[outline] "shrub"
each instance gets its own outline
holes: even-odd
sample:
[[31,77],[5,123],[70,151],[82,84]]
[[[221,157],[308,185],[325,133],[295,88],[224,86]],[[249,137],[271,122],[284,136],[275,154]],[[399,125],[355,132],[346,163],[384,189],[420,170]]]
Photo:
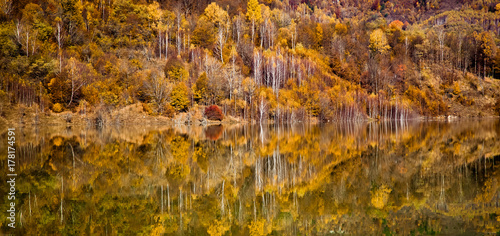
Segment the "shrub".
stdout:
[[457,101],[461,104],[465,106],[470,106],[474,105],[474,99],[470,98],[468,98],[465,96],[459,95],[457,99]]
[[162,116],[163,115],[167,117],[172,118],[173,118],[176,112],[174,108],[174,107],[171,106],[171,105],[167,103],[163,108]]
[[212,120],[219,120],[219,121],[223,120],[224,117],[221,110],[220,109],[217,105],[211,105],[205,109],[204,115],[205,115],[207,119]]
[[142,107],[144,112],[145,112],[149,115],[153,115],[154,113],[152,108],[153,104],[143,103],[142,102]]
[[459,85],[458,82],[455,82],[453,86],[453,94],[458,95],[461,93],[461,90]]
[[53,105],[52,109],[55,113],[59,113],[63,111],[63,105],[59,103],[57,103]]

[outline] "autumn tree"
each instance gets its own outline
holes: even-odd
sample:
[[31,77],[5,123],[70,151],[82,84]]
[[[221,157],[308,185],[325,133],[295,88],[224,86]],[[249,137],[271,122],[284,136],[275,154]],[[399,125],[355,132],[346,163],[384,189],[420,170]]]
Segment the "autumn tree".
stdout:
[[192,40],[193,44],[197,45],[203,48],[209,48],[213,45],[215,41],[215,37],[217,32],[215,27],[212,26],[214,25],[210,22],[204,17],[200,17],[197,22],[196,28],[194,29],[193,34]]
[[212,25],[216,30],[215,40],[216,44],[214,50],[222,62],[224,62],[223,55],[223,50],[227,40],[230,24],[230,20],[229,16],[227,12],[217,5],[217,3],[213,2],[206,8],[202,17],[206,18],[208,22],[212,23]]
[[67,105],[69,107],[72,103],[76,95],[80,90],[84,86],[91,81],[94,76],[94,71],[91,65],[82,63],[76,60],[75,58],[71,57],[68,61],[66,68],[68,72],[70,88],[71,88],[70,93],[70,99]]
[[56,39],[58,47],[59,65],[59,69],[60,73],[62,69],[62,52],[61,50],[63,45],[64,39],[64,32],[61,30],[63,29],[62,25],[62,21],[58,16],[55,20],[56,23],[55,28],[54,35]]
[[370,35],[370,43],[369,47],[372,53],[375,54],[384,54],[390,50],[390,46],[388,44],[386,36],[384,32],[380,29],[375,29]]
[[494,58],[496,57],[497,51],[497,47],[492,36],[490,32],[484,31],[486,32],[478,33],[474,33],[475,38],[478,43],[477,48],[478,46],[479,59],[482,59],[483,63],[483,77],[485,77],[486,76],[487,68],[492,63]]
[[254,45],[255,40],[255,36],[256,26],[257,25],[261,22],[262,17],[261,12],[261,7],[259,4],[258,0],[249,0],[247,4],[247,11],[246,16],[248,20],[251,24],[251,34],[252,44]]
[[11,13],[13,6],[13,0],[2,0],[4,1],[0,1],[0,9],[1,9],[3,14],[7,16]]
[[181,81],[185,81],[188,79],[189,75],[189,71],[185,69],[185,65],[179,57],[171,57],[167,62],[164,68],[164,72],[166,77],[171,80],[178,82]]
[[146,80],[144,83],[145,87],[145,91],[148,95],[153,101],[157,108],[157,112],[160,114],[163,113],[165,105],[168,101],[168,97],[169,97],[172,90],[171,84],[168,83],[166,79],[162,78],[156,71],[148,71]]
[[183,111],[187,110],[188,107],[190,102],[189,99],[188,88],[184,82],[179,82],[173,89],[171,94],[170,103],[173,108],[177,111]]
[[69,37],[72,43],[75,43],[81,40],[81,29],[83,25],[82,8],[83,10],[82,2],[77,0],[62,0],[60,4],[61,4],[62,13],[61,17],[62,21],[62,25],[65,27]]
[[196,81],[194,86],[193,87],[194,98],[197,103],[200,104],[205,103],[207,99],[206,99],[208,87],[208,81],[207,76],[205,72],[204,71]]

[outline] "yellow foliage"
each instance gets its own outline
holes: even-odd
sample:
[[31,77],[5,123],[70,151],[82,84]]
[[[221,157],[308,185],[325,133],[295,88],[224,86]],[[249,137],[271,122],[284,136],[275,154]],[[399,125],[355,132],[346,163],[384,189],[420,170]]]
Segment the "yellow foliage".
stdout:
[[348,31],[348,29],[346,25],[342,23],[339,23],[335,25],[335,32],[340,35],[346,35]]
[[188,108],[190,101],[188,97],[188,89],[184,82],[180,82],[174,88],[171,94],[171,100],[170,104],[175,110],[180,111],[186,110]]
[[390,48],[388,44],[386,36],[384,32],[380,29],[375,29],[370,35],[370,43],[369,47],[372,52],[377,53],[383,54],[387,52]]
[[230,224],[225,219],[223,220],[216,220],[210,224],[207,231],[209,235],[214,236],[221,236],[225,234],[230,228]]
[[260,236],[269,234],[271,231],[271,225],[267,224],[266,223],[265,219],[263,219],[261,218],[256,221],[252,221],[250,225],[248,226],[250,231],[250,235],[253,236]]
[[172,57],[172,58],[168,60],[165,66],[164,70],[166,77],[170,79],[178,82],[181,81],[186,81],[189,77],[189,71],[186,69],[184,64],[180,58]]
[[393,190],[384,185],[383,185],[378,188],[379,189],[372,190],[371,195],[371,203],[375,208],[380,209],[384,208],[387,203],[389,196],[389,195],[392,191]]
[[154,112],[152,108],[153,106],[153,104],[147,103],[142,103],[142,107],[144,112],[145,112],[149,115],[154,115]]
[[52,143],[56,146],[61,146],[63,143],[63,138],[61,137],[55,137],[52,141]]
[[53,105],[52,109],[55,113],[59,113],[63,111],[64,109],[63,105],[59,103],[57,103]]
[[163,226],[163,222],[160,218],[159,216],[155,216],[155,220],[158,222],[151,227],[153,227],[152,230],[151,235],[163,235],[165,231],[165,227]]
[[186,162],[189,156],[189,152],[190,142],[183,136],[178,135],[180,136],[175,136],[171,142],[171,152],[174,158],[178,161],[182,163]]
[[458,95],[461,93],[461,90],[458,82],[456,80],[453,85],[453,94]]
[[323,39],[323,29],[321,25],[322,24],[317,23],[316,30],[316,38],[318,46],[322,41]]
[[206,19],[217,27],[222,27],[226,28],[228,27],[229,17],[228,13],[219,6],[218,6],[216,2],[212,2],[212,3],[208,5],[204,12],[204,17],[205,15]]

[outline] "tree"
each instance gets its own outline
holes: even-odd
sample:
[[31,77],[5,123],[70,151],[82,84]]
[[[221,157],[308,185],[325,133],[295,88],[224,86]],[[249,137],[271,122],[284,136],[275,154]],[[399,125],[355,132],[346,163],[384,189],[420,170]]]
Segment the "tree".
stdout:
[[225,70],[220,61],[206,54],[205,57],[203,67],[205,73],[206,73],[208,80],[208,89],[207,91],[210,98],[210,103],[215,103],[219,100],[223,98],[223,90],[224,84],[225,78],[224,80]]
[[372,53],[377,54],[385,54],[391,48],[388,44],[386,36],[384,32],[380,29],[375,29],[370,35],[370,43],[369,47]]
[[317,23],[316,26],[316,30],[315,28],[316,34],[316,38],[315,36],[316,41],[316,45],[319,49],[320,48],[323,40],[323,29],[321,25],[322,24]]
[[[250,105],[250,107],[253,107],[253,99],[254,93],[257,88],[255,81],[248,77],[242,81],[242,85],[244,94],[244,98]],[[246,113],[245,114],[246,116]]]
[[404,25],[404,23],[399,20],[395,20],[393,21],[389,24],[389,28],[393,29],[394,30],[402,30],[402,29]]
[[66,68],[68,72],[69,79],[70,83],[71,93],[70,99],[67,105],[69,107],[72,103],[75,96],[77,92],[91,80],[93,76],[93,69],[91,65],[87,65],[80,62],[75,59],[76,58],[71,57],[68,61]]
[[208,48],[212,46],[215,41],[216,30],[212,23],[208,21],[207,21],[205,17],[200,17],[197,22],[196,28],[194,29],[193,34],[192,40],[193,44],[197,45],[203,48]]
[[254,64],[254,68],[253,70],[255,83],[256,85],[260,85],[262,82],[261,76],[262,74],[262,54],[260,50],[256,49],[254,49],[254,61],[253,66]]
[[244,20],[244,16],[241,14],[234,16],[233,21],[233,28],[236,33],[236,45],[238,45],[240,44],[240,40],[242,36],[244,28],[245,28]]
[[252,32],[251,37],[253,45],[254,45],[255,33],[256,28],[256,24],[260,23],[262,18],[261,11],[261,7],[258,2],[258,0],[249,0],[247,4],[247,11],[246,15],[247,19],[252,23],[251,30]]
[[58,17],[55,19],[56,23],[56,28],[54,34],[56,38],[58,47],[59,65],[59,72],[63,71],[62,70],[62,53],[61,51],[64,39],[64,36],[62,30],[62,20]]
[[440,52],[440,59],[441,63],[443,63],[444,55],[443,56],[444,51],[445,35],[444,29],[443,27],[439,27],[437,31],[437,36],[439,44]]
[[206,17],[207,21],[212,23],[213,25],[214,26],[218,28],[223,27],[221,28],[226,29],[229,27],[230,19],[228,13],[219,6],[218,6],[216,2],[213,2],[209,5],[208,5],[204,12],[203,16]]
[[229,76],[226,77],[229,88],[229,93],[230,97],[228,98],[232,99],[233,91],[233,89],[237,89],[234,87],[236,87],[240,84],[240,80],[239,71],[237,66],[235,63],[237,55],[236,48],[233,46],[231,50],[231,61],[232,63],[230,67],[230,71]]
[[[212,23],[212,27],[217,31],[216,36],[216,47],[214,48],[215,52],[219,57],[222,63],[224,62],[223,57],[223,52],[224,46],[227,40],[227,32],[230,26],[230,19],[228,13],[220,7],[213,1],[205,10],[203,16],[208,22]],[[201,37],[206,37],[205,35]]]
[[206,102],[207,90],[208,85],[208,81],[207,76],[205,72],[203,72],[198,79],[197,79],[193,88],[195,102],[196,100],[198,103],[198,104]]
[[496,56],[497,47],[493,38],[490,32],[484,31],[486,32],[479,33],[479,34],[475,32],[474,33],[475,38],[478,43],[478,47],[479,59],[482,59],[483,63],[483,77],[487,76],[486,75],[486,71],[487,65],[491,63],[494,59]]
[[267,109],[267,101],[266,103],[264,96],[262,94],[259,96],[259,100],[260,100],[258,109],[259,111],[259,121],[261,124],[265,113]]
[[7,17],[11,12],[12,10],[13,0],[0,0],[0,7],[2,11],[2,13],[6,15]]
[[170,84],[166,80],[160,76],[155,72],[148,71],[147,79],[145,82],[146,91],[147,95],[153,99],[153,101],[157,107],[157,112],[161,114],[162,113],[166,103],[167,103],[167,99],[170,94],[172,89]]
[[187,80],[189,76],[189,72],[185,69],[184,64],[179,57],[171,57],[167,62],[164,68],[165,75],[167,78],[176,82],[185,81]]
[[184,82],[179,82],[173,89],[171,95],[171,101],[170,103],[173,108],[177,111],[184,111],[188,109],[189,103],[188,88]]
[[80,33],[80,30],[83,25],[82,8],[81,1],[77,0],[61,0],[62,15],[61,19],[63,24],[66,28],[71,41],[74,43],[79,38],[77,37]]
[[219,27],[217,32],[216,41],[216,46],[214,49],[216,53],[217,54],[218,54],[222,63],[224,63],[223,54],[223,50],[226,42],[226,38],[225,31],[222,27]]
[[64,79],[63,76],[67,76],[66,75],[65,71],[52,78],[48,84],[48,88],[50,92],[50,96],[51,102],[55,104],[55,103],[64,104],[68,101],[67,95],[67,91],[71,89]]

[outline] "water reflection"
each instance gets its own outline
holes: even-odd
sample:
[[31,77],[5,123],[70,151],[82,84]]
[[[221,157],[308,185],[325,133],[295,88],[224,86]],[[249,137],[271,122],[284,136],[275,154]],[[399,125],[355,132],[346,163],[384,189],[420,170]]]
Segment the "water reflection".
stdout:
[[[423,123],[347,123],[320,125],[247,125],[195,127],[191,126],[159,127],[111,127],[98,130],[74,127],[68,129],[46,128],[18,131],[18,205],[20,211],[17,232],[21,234],[92,234],[105,235],[128,234],[254,235],[279,234],[289,235],[308,234],[432,234],[495,233],[500,231],[500,172],[500,123],[496,119],[450,123],[433,122]],[[3,171],[7,166],[5,146],[1,146],[1,164]],[[10,232],[3,219],[2,232]],[[0,194],[6,195],[6,188],[2,188]],[[2,175],[2,183],[6,183],[6,176]],[[1,203],[4,210],[7,203]]]

